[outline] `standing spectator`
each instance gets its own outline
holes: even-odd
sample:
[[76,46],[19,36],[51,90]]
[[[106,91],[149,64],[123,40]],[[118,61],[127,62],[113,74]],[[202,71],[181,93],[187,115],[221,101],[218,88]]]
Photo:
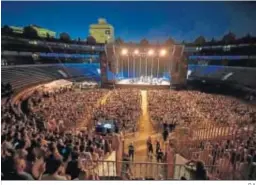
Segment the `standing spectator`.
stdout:
[[163,162],[164,154],[160,148],[159,149],[156,155],[157,155],[156,159],[157,157],[157,162],[160,163],[162,163]]
[[43,174],[42,180],[68,180],[66,176],[64,174],[64,165],[61,160],[57,159],[51,159],[46,162],[49,164],[48,173],[44,175]]
[[128,152],[129,154],[129,158],[133,159],[131,160],[134,161],[134,157],[135,149],[133,143],[130,143],[129,148],[128,146],[129,150]]
[[165,128],[163,132],[163,139],[166,143],[169,133],[167,128]]
[[14,161],[14,171],[10,173],[8,173],[5,177],[6,179],[19,180],[34,180],[34,179],[30,173],[29,175],[26,171],[25,173],[26,165],[26,161],[24,159],[20,158],[15,158]]
[[67,166],[66,173],[68,175],[70,175],[71,179],[72,180],[73,180],[79,177],[79,175],[81,171],[81,165],[79,159],[79,154],[76,152],[72,152],[71,157],[72,158],[70,162],[69,161]]
[[206,168],[205,170],[204,163],[201,161],[194,161],[192,160],[187,162],[185,167],[186,167],[187,170],[189,170],[191,179],[189,180],[208,180],[207,173]]
[[255,166],[256,164],[254,163],[253,162],[252,157],[253,156],[249,155],[246,157],[246,161],[242,163],[241,164],[239,168],[239,171],[241,175],[241,179],[244,180],[255,180],[255,170],[256,170]]

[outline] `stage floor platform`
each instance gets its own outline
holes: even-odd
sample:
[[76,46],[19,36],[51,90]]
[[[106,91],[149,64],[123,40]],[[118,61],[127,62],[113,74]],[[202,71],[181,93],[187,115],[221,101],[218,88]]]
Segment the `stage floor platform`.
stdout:
[[115,88],[131,88],[146,89],[170,89],[170,85],[147,85],[131,84],[115,84]]
[[137,79],[126,79],[118,80],[117,79],[116,84],[121,84],[126,85],[130,84],[135,85],[151,85],[155,86],[162,85],[170,85],[170,81],[166,79],[160,78],[153,78],[149,79],[149,78],[145,80],[144,78],[144,80],[136,78]]
[[170,88],[170,81],[169,81],[165,79],[161,79],[153,78],[155,79],[147,80],[129,79],[125,79],[119,80],[114,83],[114,87],[117,88],[130,88],[147,89],[166,89]]

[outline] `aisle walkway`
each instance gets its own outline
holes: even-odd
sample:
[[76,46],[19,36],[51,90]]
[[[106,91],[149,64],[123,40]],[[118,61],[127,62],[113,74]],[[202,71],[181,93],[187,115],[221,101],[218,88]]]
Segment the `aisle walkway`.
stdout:
[[141,164],[132,165],[132,170],[135,177],[147,176],[151,176],[158,177],[158,175],[163,173],[163,167],[164,166],[155,164],[156,165],[148,164],[143,164],[141,163],[152,162],[156,162],[155,158],[151,161],[148,160],[147,155],[147,147],[146,142],[149,136],[155,141],[156,139],[160,139],[161,135],[155,132],[151,122],[148,110],[147,91],[145,90],[141,90],[141,107],[142,111],[141,116],[138,123],[138,131],[135,135],[131,136],[125,138],[125,153],[128,153],[128,147],[131,142],[135,143],[134,144],[135,150],[135,158],[134,162],[136,163],[140,163]]
[[150,121],[150,117],[148,111],[147,91],[145,90],[141,90],[141,110],[142,112],[140,118],[138,122],[138,130],[135,134],[135,136],[133,135],[126,137],[125,140],[126,149],[125,152],[128,152],[128,145],[132,142],[134,143],[136,154],[135,153],[136,157],[135,160],[138,161],[143,162],[147,159],[145,159],[147,153],[146,142],[149,136],[156,138],[157,136]]
[[104,96],[102,96],[104,97],[100,99],[99,102],[100,105],[104,105],[106,102],[109,96],[111,95],[112,91],[110,91]]

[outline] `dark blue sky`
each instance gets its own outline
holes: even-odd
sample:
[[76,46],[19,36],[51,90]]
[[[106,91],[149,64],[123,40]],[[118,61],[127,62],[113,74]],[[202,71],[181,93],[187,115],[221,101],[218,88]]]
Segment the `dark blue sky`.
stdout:
[[218,39],[230,30],[234,32],[238,37],[250,33],[256,36],[256,3],[252,2],[159,2],[3,2],[2,0],[2,26],[6,24],[9,25],[24,26],[30,24],[36,24],[40,26],[48,28],[57,32],[68,32],[72,38],[80,37],[83,39],[87,37],[89,24],[96,23],[98,18],[102,17],[106,18],[108,22],[114,26],[115,30],[115,36],[120,37],[127,41],[136,41],[140,40],[144,37],[152,41],[162,41],[166,39],[170,36],[179,41],[184,40],[189,41],[194,40],[197,36],[202,35],[209,39],[213,37]]

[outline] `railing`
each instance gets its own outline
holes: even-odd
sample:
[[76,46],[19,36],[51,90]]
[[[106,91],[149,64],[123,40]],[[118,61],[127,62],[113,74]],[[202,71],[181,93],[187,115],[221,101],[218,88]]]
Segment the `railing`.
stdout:
[[[200,128],[194,131],[192,137],[187,137],[185,136],[180,138],[175,145],[175,151],[184,157],[189,160],[192,159],[203,161],[205,165],[211,166],[208,171],[215,179],[232,180],[248,179],[250,178],[245,170],[240,169],[241,165],[250,165],[245,162],[243,157],[236,154],[242,149],[238,147],[240,147],[243,142],[247,140],[255,134],[256,128],[254,125],[245,125],[247,126],[240,127],[232,126],[220,127]],[[227,146],[227,142],[229,139],[229,145]],[[218,167],[213,167],[217,165]]]
[[196,140],[206,140],[217,139],[221,140],[226,139],[233,139],[237,137],[247,137],[254,132],[255,128],[255,126],[253,125],[248,125],[240,128],[233,126],[216,127],[204,128],[193,131],[193,139]]
[[[123,178],[121,179],[126,179],[137,178],[135,179],[143,178],[148,177],[146,178],[151,178],[158,179],[161,175],[164,179],[168,179],[167,172],[167,168],[168,164],[166,163],[161,163],[143,162],[139,162],[119,161],[98,161],[96,162],[92,162],[91,165],[85,164],[84,163],[84,167],[89,174],[93,173],[97,173],[101,178],[101,176],[105,177],[109,177],[118,176]],[[119,174],[117,170],[116,166],[119,166],[117,165],[121,165],[121,170]]]
[[216,127],[204,128],[198,129],[193,131],[193,133],[191,137],[186,137],[186,136],[179,138],[175,148],[180,153],[185,157],[189,159],[192,157],[192,152],[200,151],[199,150],[203,148],[202,143],[210,142],[211,143],[215,143],[219,142],[220,143],[224,141],[231,140],[237,140],[235,139],[243,140],[247,139],[251,136],[252,136],[255,131],[256,127],[253,125],[249,125],[239,128],[234,126],[234,127],[230,126],[229,128],[228,126],[222,127]]
[[[187,180],[192,178],[190,173],[187,169],[185,164],[170,164],[166,163],[146,162],[137,162],[121,161],[115,162],[117,161],[99,161],[91,163],[92,165],[85,164],[84,168],[88,174],[97,174],[100,178],[102,177],[106,180],[110,180],[114,177],[118,177],[123,180],[143,179],[162,180],[178,180],[182,178],[180,177],[185,177]],[[208,175],[210,179],[219,179],[215,174],[217,174],[216,170],[219,168],[217,166],[209,165],[204,168],[208,171]],[[122,168],[120,175],[117,173],[116,166],[121,164]],[[168,175],[168,168],[173,168],[174,173],[172,177]]]

